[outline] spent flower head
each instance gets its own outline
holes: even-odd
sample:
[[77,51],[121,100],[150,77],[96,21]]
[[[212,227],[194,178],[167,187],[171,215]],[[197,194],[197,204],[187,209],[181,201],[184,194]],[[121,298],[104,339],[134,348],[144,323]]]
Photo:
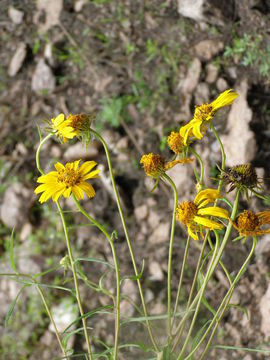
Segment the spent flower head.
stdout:
[[140,162],[143,166],[145,172],[147,176],[157,179],[161,177],[165,172],[173,167],[178,164],[184,164],[193,161],[193,159],[189,158],[182,159],[170,161],[171,162],[166,162],[164,158],[160,155],[151,153],[147,154],[144,154],[141,158]]
[[92,185],[85,181],[89,179],[98,178],[99,170],[90,171],[98,164],[94,161],[88,161],[84,163],[79,167],[80,160],[75,160],[77,161],[67,163],[64,165],[58,162],[54,164],[56,171],[52,171],[45,175],[40,176],[37,180],[38,183],[42,183],[35,190],[36,194],[42,193],[39,199],[41,203],[45,202],[51,197],[53,201],[57,201],[62,194],[66,199],[73,193],[77,200],[83,199],[83,193],[85,193],[89,198],[93,198],[95,195],[95,191]]
[[71,126],[74,130],[75,135],[87,144],[90,140],[91,133],[90,132],[90,128],[95,116],[94,114],[90,115],[89,115],[82,113],[80,114],[71,114],[67,116],[66,120],[70,127]]
[[238,97],[237,93],[231,89],[229,89],[220,94],[214,101],[209,104],[208,103],[200,105],[195,107],[194,117],[188,124],[180,128],[180,133],[184,140],[184,144],[187,145],[189,137],[194,137],[200,140],[203,136],[208,128],[208,127],[216,112],[221,108],[232,104],[234,100]]
[[268,229],[263,229],[262,226],[267,224],[268,226],[270,223],[270,211],[266,211],[255,213],[249,210],[244,210],[238,217],[236,222],[235,222],[231,220],[231,221],[233,225],[238,231],[240,236],[248,237],[249,236],[259,236],[270,233],[270,228]]
[[184,151],[186,147],[184,144],[184,139],[180,134],[179,132],[172,131],[169,136],[168,135],[167,142],[169,147],[176,155],[180,154]]
[[217,217],[227,219],[229,218],[229,214],[225,209],[215,206],[206,207],[209,203],[214,203],[216,199],[221,198],[221,196],[218,190],[212,189],[204,189],[199,192],[195,197],[194,201],[185,201],[178,204],[176,211],[177,215],[177,219],[187,227],[188,233],[194,240],[198,240],[198,231],[203,238],[203,234],[202,230],[205,229],[215,230],[222,229],[223,225],[220,223],[209,218],[210,217]]

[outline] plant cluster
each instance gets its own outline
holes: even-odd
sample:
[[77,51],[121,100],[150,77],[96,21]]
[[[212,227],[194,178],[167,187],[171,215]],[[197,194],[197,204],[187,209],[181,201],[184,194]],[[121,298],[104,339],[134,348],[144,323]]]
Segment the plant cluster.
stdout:
[[[13,237],[11,238],[10,257],[14,273],[3,274],[24,283],[22,290],[27,286],[33,285],[40,295],[49,318],[54,328],[63,358],[68,359],[78,356],[83,356],[87,359],[121,359],[123,350],[138,348],[149,353],[150,359],[162,359],[185,360],[194,358],[205,359],[222,318],[230,306],[230,302],[235,288],[254,253],[257,237],[270,232],[270,211],[255,213],[247,209],[239,214],[238,209],[240,196],[246,196],[250,193],[263,198],[261,184],[253,167],[249,163],[226,169],[224,148],[213,123],[214,116],[221,108],[231,105],[239,95],[230,89],[220,94],[213,102],[196,106],[193,119],[177,131],[172,131],[167,138],[168,145],[174,155],[172,159],[166,160],[160,155],[151,153],[142,155],[140,162],[147,176],[156,180],[155,188],[162,181],[171,187],[174,195],[174,204],[169,242],[167,278],[167,313],[165,317],[167,326],[163,328],[167,339],[165,343],[156,338],[154,321],[161,320],[165,316],[153,317],[149,315],[141,280],[143,275],[143,270],[139,271],[118,193],[107,145],[102,136],[91,127],[93,117],[85,114],[59,115],[49,121],[48,135],[41,139],[36,154],[36,164],[40,174],[35,191],[41,204],[51,199],[55,204],[62,222],[67,251],[67,255],[61,260],[60,265],[67,271],[71,271],[74,285],[71,291],[76,300],[80,316],[61,333],[58,330],[48,303],[39,280],[40,274],[21,274],[17,271],[13,256]],[[135,274],[132,279],[137,282],[141,302],[141,306],[134,305],[138,314],[137,321],[143,323],[146,327],[149,337],[145,344],[133,343],[120,343],[119,336],[121,325],[129,323],[129,319],[123,320],[120,313],[121,287],[122,281],[126,276],[120,277],[120,266],[114,243],[116,231],[108,232],[105,227],[89,214],[80,202],[86,195],[93,202],[96,193],[91,180],[99,178],[99,170],[95,161],[82,162],[78,160],[64,164],[58,162],[53,165],[55,169],[45,174],[40,164],[40,152],[45,143],[54,136],[62,142],[67,142],[76,137],[88,145],[91,140],[91,134],[103,144],[106,155],[112,185]],[[103,235],[110,246],[114,263],[110,264],[102,260],[83,257],[75,258],[65,214],[59,201],[63,197],[71,197],[79,212],[84,216],[91,226],[95,226]],[[192,144],[206,136],[209,129],[214,133],[220,145],[222,161],[217,188],[205,188],[204,164],[199,154],[195,150]],[[174,183],[166,171],[179,164],[186,166],[194,166],[197,183],[193,185],[196,192],[194,199],[178,200],[178,193]],[[253,238],[251,249],[239,271],[232,276],[222,260],[227,244],[231,241],[241,240],[246,241],[249,237]],[[187,232],[186,246],[182,263],[176,297],[172,298],[172,262],[176,221],[186,228]],[[109,312],[114,314],[114,344],[107,344],[96,337],[94,329],[90,329],[87,321],[91,316]],[[217,268],[221,268],[227,278],[228,286],[217,310],[207,302],[207,291],[209,282],[216,272]],[[186,304],[180,304],[191,239],[198,241],[200,250],[196,267]],[[107,295],[112,304],[85,312],[79,285],[81,280],[92,290]],[[85,273],[81,264],[85,261],[95,261],[106,265],[108,269],[100,279],[91,280],[91,274]],[[67,339],[74,333],[84,336],[87,352],[79,354],[67,347]],[[109,271],[114,271],[115,281],[113,290],[104,287],[103,279]],[[200,313],[203,307],[211,311],[211,316],[199,331]],[[231,185],[229,191],[236,191],[233,203],[228,200],[223,186],[227,184]],[[196,170],[196,162],[193,157],[200,163],[200,171]],[[93,351],[93,345],[98,345],[101,351]],[[232,240],[233,228],[239,233]],[[77,325],[76,330],[71,330],[73,324]]]

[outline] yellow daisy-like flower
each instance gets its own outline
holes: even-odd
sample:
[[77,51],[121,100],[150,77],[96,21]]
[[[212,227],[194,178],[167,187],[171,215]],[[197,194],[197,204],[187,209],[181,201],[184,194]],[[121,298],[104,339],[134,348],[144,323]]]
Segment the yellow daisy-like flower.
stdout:
[[165,162],[164,158],[161,156],[157,154],[149,153],[150,154],[146,154],[141,157],[140,163],[143,164],[144,170],[147,176],[158,179],[159,178],[168,170],[178,164],[184,164],[193,161],[193,159],[189,158],[171,161],[172,162]]
[[231,220],[231,221],[233,225],[238,231],[241,236],[246,236],[244,237],[253,236],[259,236],[270,233],[270,229],[262,229],[261,227],[266,224],[270,225],[270,211],[266,211],[255,213],[249,210],[244,210],[239,216],[236,223],[235,222]]
[[196,196],[193,202],[191,201],[185,201],[179,204],[176,210],[178,220],[182,223],[187,227],[188,233],[194,240],[198,240],[198,236],[197,233],[200,232],[203,238],[202,229],[206,229],[215,230],[222,229],[223,225],[209,218],[211,216],[227,219],[229,218],[228,211],[224,209],[216,206],[206,207],[209,203],[214,203],[216,199],[221,198],[221,196],[218,190],[210,189],[204,189],[199,192]]
[[201,106],[196,106],[194,114],[194,118],[186,125],[180,128],[180,133],[184,140],[184,144],[187,145],[188,137],[193,136],[200,140],[203,136],[207,129],[210,122],[217,111],[221,108],[232,104],[234,100],[238,97],[237,93],[231,89],[229,89],[220,94],[214,101],[209,104],[208,103],[200,105]]
[[59,138],[65,142],[68,140],[66,139],[72,139],[75,135],[76,137],[76,132],[72,126],[70,125],[70,121],[68,121],[63,113],[60,113],[56,118],[52,118],[51,121],[51,128],[52,132],[56,134]]
[[86,180],[100,177],[98,176],[99,170],[90,171],[98,164],[94,161],[88,161],[84,163],[79,167],[80,160],[76,160],[75,162],[71,162],[64,165],[58,162],[54,164],[56,171],[52,171],[45,175],[40,176],[37,180],[38,183],[42,183],[35,190],[36,194],[42,193],[39,199],[41,203],[45,202],[51,197],[53,201],[57,201],[60,196],[62,195],[66,198],[73,194],[74,194],[78,201],[83,198],[83,192],[90,198],[95,197],[95,191],[92,185],[89,184]]

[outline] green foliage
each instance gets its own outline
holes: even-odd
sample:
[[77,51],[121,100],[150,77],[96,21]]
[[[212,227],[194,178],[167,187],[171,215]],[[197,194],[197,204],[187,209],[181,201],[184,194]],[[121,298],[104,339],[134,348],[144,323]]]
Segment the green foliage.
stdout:
[[258,35],[254,35],[245,33],[242,37],[236,37],[234,38],[232,46],[226,46],[224,54],[225,58],[233,58],[235,63],[240,62],[243,66],[247,67],[258,68],[260,75],[268,81],[270,81],[270,45],[265,46],[264,40],[262,36]]

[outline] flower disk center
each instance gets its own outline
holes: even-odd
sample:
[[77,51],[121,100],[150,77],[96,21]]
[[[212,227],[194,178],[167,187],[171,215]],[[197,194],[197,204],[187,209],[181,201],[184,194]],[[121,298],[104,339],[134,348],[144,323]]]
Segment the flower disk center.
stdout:
[[58,175],[57,180],[59,183],[64,183],[66,187],[71,187],[75,185],[79,182],[80,178],[80,176],[79,172],[73,169],[66,165],[65,169],[58,171]]
[[197,206],[194,202],[188,201],[186,201],[178,205],[177,210],[177,214],[179,222],[180,220],[184,225],[188,225],[193,219],[195,215],[196,216],[198,210]]
[[209,119],[209,115],[212,119],[212,113],[213,107],[209,104],[203,104],[201,105],[196,107],[195,109],[194,118],[200,120],[204,121],[208,121]]
[[247,231],[254,231],[260,224],[260,222],[258,216],[251,211],[247,210],[246,210],[239,216],[238,221],[238,225],[237,223],[240,232]]

